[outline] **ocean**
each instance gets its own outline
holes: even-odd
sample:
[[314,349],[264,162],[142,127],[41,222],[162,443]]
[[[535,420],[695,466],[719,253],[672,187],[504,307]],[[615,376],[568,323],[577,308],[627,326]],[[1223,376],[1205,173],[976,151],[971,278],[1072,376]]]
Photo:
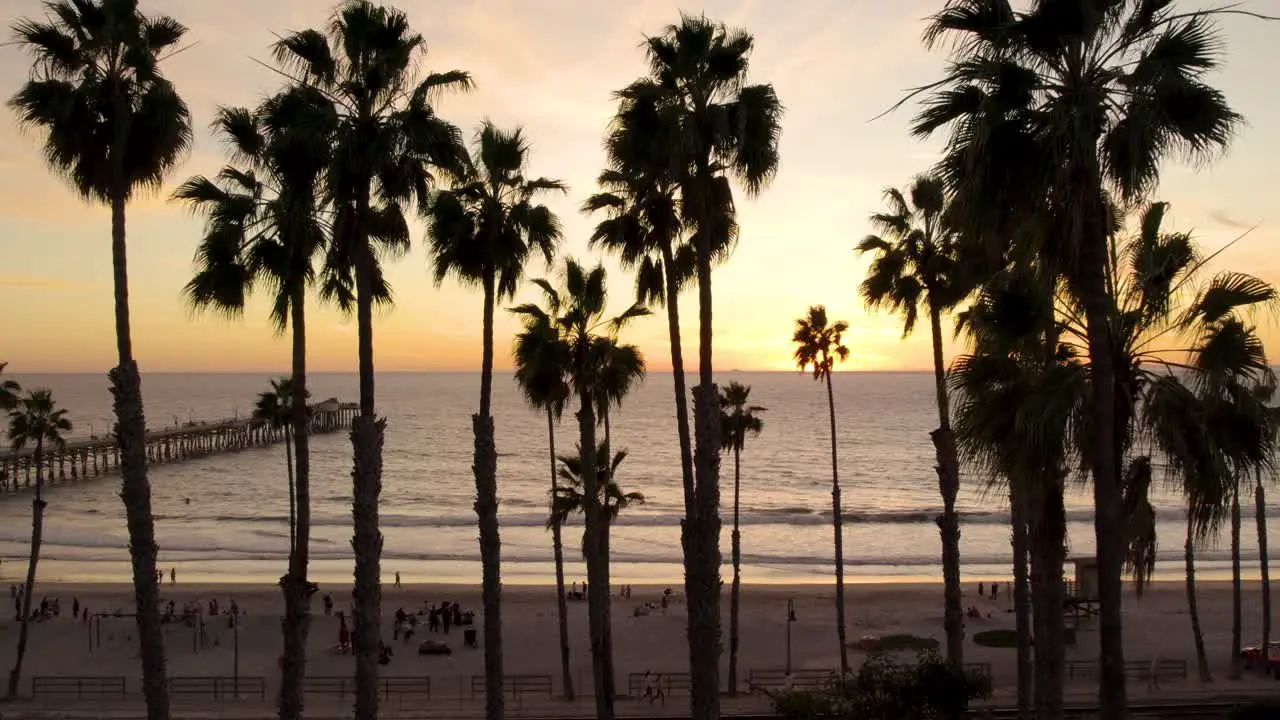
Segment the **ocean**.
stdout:
[[[933,520],[941,507],[928,432],[937,425],[931,374],[922,373],[839,373],[835,378],[840,479],[842,484],[847,577],[853,582],[940,580],[939,535]],[[478,404],[479,373],[386,373],[377,377],[378,408],[387,423],[381,508],[384,578],[400,572],[405,582],[480,582],[469,419]],[[763,434],[749,439],[741,458],[743,582],[818,583],[832,579],[830,448],[825,390],[806,373],[723,373],[717,380],[750,384],[752,402],[765,407]],[[150,468],[161,567],[176,568],[180,582],[272,582],[284,572],[289,516],[283,445]],[[621,583],[677,583],[682,576],[679,530],[682,499],[670,373],[653,372],[612,417],[614,446],[630,451],[617,476],[625,490],[643,492],[647,502],[624,510],[612,534],[613,576]],[[545,416],[525,406],[509,372],[495,377],[493,409],[497,435],[503,579],[512,584],[552,583],[551,537],[545,526],[550,471]],[[46,581],[127,581],[130,573],[118,475],[109,475],[49,489],[40,575]],[[324,583],[351,577],[351,447],[345,432],[312,439],[313,524],[311,576]],[[268,374],[146,374],[142,383],[149,427],[249,415]],[[966,471],[958,506],[962,515],[962,554],[965,580],[1004,579],[1011,575],[1006,491]],[[75,424],[74,438],[108,432],[113,419],[105,374],[13,375],[26,388],[49,387]],[[31,506],[25,492],[0,496],[0,577],[12,582],[26,571]],[[1178,497],[1157,489],[1160,579],[1182,577],[1183,518]],[[1093,553],[1092,494],[1081,484],[1067,498],[1070,555]],[[356,400],[355,374],[316,374],[309,379],[313,399]],[[1226,577],[1230,567],[1225,536],[1200,552],[1200,568],[1205,577]],[[724,578],[728,578],[733,465],[729,455],[722,464]],[[1257,548],[1250,492],[1243,535],[1246,576],[1256,576]],[[577,528],[565,532],[568,579],[585,577]],[[557,432],[557,453],[574,452],[577,422],[567,413]],[[1280,507],[1269,508],[1271,537],[1280,530]]]

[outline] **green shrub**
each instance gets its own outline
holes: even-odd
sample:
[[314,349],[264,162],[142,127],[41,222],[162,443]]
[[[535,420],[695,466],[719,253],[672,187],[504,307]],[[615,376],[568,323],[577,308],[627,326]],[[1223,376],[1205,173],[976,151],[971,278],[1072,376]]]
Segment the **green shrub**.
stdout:
[[[977,645],[996,648],[1017,648],[1017,634],[1015,630],[1005,629],[994,629],[976,633],[972,638]],[[1065,645],[1073,647],[1076,643],[1076,628],[1064,628],[1063,635],[1063,641]]]
[[855,674],[835,680],[826,687],[816,691],[797,691],[772,695],[776,715],[786,720],[927,720],[962,716],[971,700],[990,697],[992,681],[986,675],[970,671],[956,671],[933,651],[923,651],[914,664],[899,664],[885,654],[876,654],[869,658]]

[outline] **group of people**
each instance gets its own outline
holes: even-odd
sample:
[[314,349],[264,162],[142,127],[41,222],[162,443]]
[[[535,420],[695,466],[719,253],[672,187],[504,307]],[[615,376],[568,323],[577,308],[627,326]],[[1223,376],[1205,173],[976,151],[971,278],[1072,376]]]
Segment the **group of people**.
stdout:
[[[176,611],[176,603],[171,599],[167,603],[165,612],[161,619],[165,623],[180,621],[188,627],[194,626],[200,619],[202,601],[197,600],[184,602],[180,616]],[[210,617],[219,615],[221,608],[216,598],[212,598],[207,601],[207,613]],[[232,626],[235,616],[239,615],[239,609],[235,600],[231,599],[228,613],[228,627]]]
[[[978,584],[978,598],[984,598],[988,597],[987,589],[989,586],[989,596],[990,600],[994,601],[998,599],[1001,583],[992,581],[989,585],[981,581]],[[1006,597],[1012,597],[1011,588],[1011,582],[1004,583],[1006,593]]]
[[[566,594],[568,599],[575,600],[585,600],[588,588],[588,583],[584,580],[581,584],[581,592],[578,588],[579,584],[576,580],[573,582],[571,588]],[[632,585],[622,585],[619,589],[618,597],[622,599],[630,599],[632,594]]]
[[[46,596],[41,598],[40,602],[32,608],[31,619],[41,621],[61,616],[61,606],[59,598],[55,597],[51,598]],[[10,585],[11,598],[15,611],[15,620],[21,620],[23,615],[23,608],[26,598],[26,585]],[[72,620],[81,619],[81,609],[78,599],[73,598]],[[86,623],[88,620],[88,609],[84,608],[83,616]]]

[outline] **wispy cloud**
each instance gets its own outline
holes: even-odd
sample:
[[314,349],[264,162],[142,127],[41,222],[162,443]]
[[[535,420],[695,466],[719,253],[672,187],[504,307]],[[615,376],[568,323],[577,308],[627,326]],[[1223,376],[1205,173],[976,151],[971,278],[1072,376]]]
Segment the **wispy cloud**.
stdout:
[[1253,229],[1257,223],[1249,223],[1235,218],[1228,214],[1226,210],[1220,209],[1216,209],[1209,212],[1209,217],[1218,223],[1226,227],[1241,231]]
[[7,290],[63,291],[94,288],[97,284],[70,280],[55,277],[20,275],[0,275],[0,289]]

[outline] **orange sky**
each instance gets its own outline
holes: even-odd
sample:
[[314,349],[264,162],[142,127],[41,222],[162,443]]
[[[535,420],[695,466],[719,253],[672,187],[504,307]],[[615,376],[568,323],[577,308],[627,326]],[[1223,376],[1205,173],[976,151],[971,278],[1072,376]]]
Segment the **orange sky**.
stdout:
[[[791,323],[811,303],[826,303],[832,316],[850,320],[851,369],[923,369],[929,365],[927,333],[902,342],[896,318],[866,315],[855,292],[866,266],[850,249],[868,230],[866,216],[880,207],[880,191],[888,184],[900,185],[931,164],[937,147],[914,142],[907,133],[910,108],[871,122],[908,88],[938,78],[944,57],[920,47],[922,18],[942,5],[941,0],[794,0],[725,0],[684,7],[747,28],[757,36],[751,78],[773,83],[786,107],[781,170],[774,184],[757,200],[741,199],[742,240],[731,261],[715,274],[717,367],[728,369],[789,369]],[[475,92],[441,101],[439,112],[469,132],[486,116],[503,127],[522,123],[533,143],[532,172],[566,180],[571,194],[551,201],[566,227],[565,251],[583,259],[592,221],[576,212],[602,164],[601,135],[614,108],[609,95],[644,71],[640,38],[676,20],[681,4],[660,0],[614,3],[561,0],[476,0],[464,3],[398,2],[430,44],[427,70],[469,69],[479,86]],[[222,1],[142,0],[144,11],[170,13],[191,27],[190,46],[165,68],[192,108],[199,134],[192,155],[159,195],[136,202],[128,210],[134,349],[145,370],[280,370],[287,367],[288,342],[273,336],[261,301],[240,321],[193,316],[181,301],[201,223],[166,200],[173,187],[191,174],[213,174],[222,163],[221,147],[204,130],[218,105],[254,103],[277,86],[278,78],[259,65],[275,33],[322,24],[332,6],[325,0]],[[108,212],[79,202],[41,163],[36,135],[18,133],[10,113],[0,125],[0,304],[6,308],[0,351],[13,372],[100,371],[114,364]],[[1228,157],[1205,169],[1168,165],[1158,197],[1172,202],[1176,227],[1193,230],[1207,247],[1218,247],[1252,225],[1262,226],[1218,263],[1280,282],[1275,250],[1280,231],[1269,219],[1280,114],[1271,68],[1280,67],[1280,26],[1234,19],[1226,23],[1229,57],[1214,82],[1249,120]],[[479,366],[479,293],[429,282],[420,224],[414,227],[415,250],[389,272],[398,304],[375,323],[379,369],[471,369]],[[315,306],[309,323],[311,367],[319,372],[355,369],[355,338],[350,322],[333,311]],[[627,338],[643,347],[654,370],[669,368],[664,314],[636,324]],[[0,48],[0,88],[9,96],[26,77],[28,60],[12,45]],[[37,14],[39,0],[4,0],[5,17]],[[618,305],[630,299],[632,280],[609,263]],[[499,350],[508,346],[516,324],[503,316],[497,328]],[[686,338],[695,339],[694,297],[684,302]],[[1280,337],[1270,325],[1263,330],[1270,346]],[[1255,0],[1245,5],[1264,11],[1270,3]]]

